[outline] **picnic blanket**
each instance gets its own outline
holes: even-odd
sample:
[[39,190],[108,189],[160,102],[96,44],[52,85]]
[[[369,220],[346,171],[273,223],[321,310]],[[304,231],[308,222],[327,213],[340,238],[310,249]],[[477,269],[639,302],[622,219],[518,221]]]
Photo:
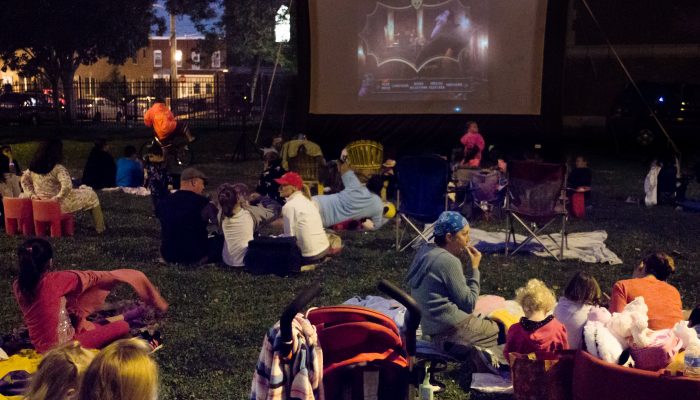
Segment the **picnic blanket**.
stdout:
[[[589,263],[606,263],[612,265],[622,264],[622,260],[612,251],[606,247],[607,232],[603,230],[598,231],[569,233],[567,237],[568,246],[564,250],[564,259],[577,259]],[[471,244],[483,253],[499,253],[505,251],[505,232],[501,231],[491,232],[471,227],[470,232]],[[519,252],[527,252],[540,257],[551,257],[539,243],[533,240],[522,248]],[[560,234],[556,233],[551,235],[554,241],[545,236],[544,244],[554,253],[558,255]],[[423,231],[424,236],[432,238],[433,234],[433,227],[430,223]],[[515,234],[516,241],[520,243],[527,238],[523,235]],[[416,247],[421,244],[417,241]],[[510,248],[514,248],[511,242]]]

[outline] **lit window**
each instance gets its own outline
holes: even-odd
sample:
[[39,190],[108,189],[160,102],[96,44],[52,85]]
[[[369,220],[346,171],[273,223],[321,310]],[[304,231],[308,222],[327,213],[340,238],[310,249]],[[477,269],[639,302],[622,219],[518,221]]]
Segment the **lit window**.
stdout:
[[214,68],[220,68],[221,66],[221,56],[220,51],[214,51],[216,52],[212,53],[211,60],[211,67]]
[[200,60],[200,53],[195,51],[192,51],[191,56],[192,65],[192,69],[198,69],[201,67],[199,66]]
[[154,50],[153,54],[154,62],[154,67],[159,68],[163,67],[162,66],[162,51],[160,50]]

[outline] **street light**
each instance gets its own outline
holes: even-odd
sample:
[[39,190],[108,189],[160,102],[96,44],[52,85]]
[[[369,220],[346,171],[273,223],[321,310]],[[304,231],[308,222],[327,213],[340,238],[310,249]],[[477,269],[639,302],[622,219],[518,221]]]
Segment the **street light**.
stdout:
[[181,50],[177,50],[175,53],[175,61],[178,62],[182,61],[183,54]]

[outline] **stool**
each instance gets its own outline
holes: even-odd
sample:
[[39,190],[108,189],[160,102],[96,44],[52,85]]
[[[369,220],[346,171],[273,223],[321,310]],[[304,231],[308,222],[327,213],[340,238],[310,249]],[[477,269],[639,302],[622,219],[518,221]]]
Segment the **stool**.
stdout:
[[57,201],[49,200],[32,200],[32,206],[34,217],[34,225],[37,236],[45,236],[47,227],[50,228],[50,237],[73,236],[74,232],[74,218],[72,214],[63,214],[60,209],[60,205]]
[[3,197],[3,203],[5,214],[4,218],[5,222],[5,229],[7,234],[11,236],[17,234],[34,235],[33,213],[32,208],[32,202],[30,198],[21,198]]
[[[419,371],[426,371],[429,375],[429,381],[431,384],[440,388],[438,392],[444,391],[446,385],[437,379],[436,374],[445,370],[449,362],[460,362],[460,361],[436,347],[436,345],[428,341],[420,339],[416,341],[416,355],[417,361],[415,369]],[[419,381],[423,382],[424,376],[421,376]]]

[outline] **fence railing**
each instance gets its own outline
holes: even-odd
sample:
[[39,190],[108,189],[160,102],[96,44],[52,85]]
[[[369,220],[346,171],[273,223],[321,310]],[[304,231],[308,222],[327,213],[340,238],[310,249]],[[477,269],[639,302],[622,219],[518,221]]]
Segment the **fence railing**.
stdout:
[[[182,77],[172,85],[169,78],[137,81],[97,81],[93,79],[77,79],[73,85],[73,107],[74,123],[82,125],[99,124],[133,126],[142,123],[144,114],[157,98],[165,100],[177,118],[187,120],[191,126],[213,128],[239,127],[246,124],[258,124],[262,117],[261,112],[268,101],[263,123],[266,128],[282,129],[289,124],[290,115],[287,104],[293,104],[294,99],[288,94],[294,89],[293,76],[276,76],[269,99],[267,95],[271,77],[266,75],[259,77],[255,93],[251,93],[250,87],[251,77],[242,77],[214,75],[210,77],[196,78]],[[52,101],[49,88],[35,82],[13,85],[13,90],[19,92],[42,92],[48,102]]]

